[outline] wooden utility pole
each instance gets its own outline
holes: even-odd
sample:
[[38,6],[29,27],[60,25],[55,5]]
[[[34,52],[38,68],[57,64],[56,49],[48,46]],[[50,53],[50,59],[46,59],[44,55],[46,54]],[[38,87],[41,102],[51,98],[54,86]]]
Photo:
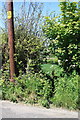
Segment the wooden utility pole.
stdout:
[[9,55],[10,69],[10,81],[13,82],[14,82],[14,79],[13,79],[15,72],[15,68],[14,55],[14,27],[13,14],[13,0],[8,0],[7,3],[7,10],[8,24],[8,39],[9,51]]

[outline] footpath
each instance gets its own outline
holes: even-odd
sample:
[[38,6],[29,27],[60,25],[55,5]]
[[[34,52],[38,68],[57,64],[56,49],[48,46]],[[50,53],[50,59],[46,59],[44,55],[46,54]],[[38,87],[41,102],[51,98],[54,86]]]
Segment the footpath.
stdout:
[[65,109],[59,108],[53,108],[47,109],[43,107],[35,106],[28,105],[20,103],[15,103],[7,101],[0,101],[0,119],[1,117],[4,118],[78,118],[78,112],[74,111],[70,111]]

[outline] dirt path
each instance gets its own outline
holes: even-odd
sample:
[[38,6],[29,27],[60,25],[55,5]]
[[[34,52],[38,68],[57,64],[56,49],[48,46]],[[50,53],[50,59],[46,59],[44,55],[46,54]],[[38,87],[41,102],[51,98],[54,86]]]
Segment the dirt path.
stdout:
[[[78,112],[66,110],[59,108],[55,108],[47,109],[42,107],[27,105],[18,103],[18,104],[7,101],[0,101],[0,112],[1,113],[2,110],[2,118],[78,118]],[[1,118],[1,114],[0,114],[0,118]]]

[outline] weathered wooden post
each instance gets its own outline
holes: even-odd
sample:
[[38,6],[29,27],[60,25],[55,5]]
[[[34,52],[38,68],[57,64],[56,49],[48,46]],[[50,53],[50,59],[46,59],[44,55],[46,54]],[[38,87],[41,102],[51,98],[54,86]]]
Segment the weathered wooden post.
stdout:
[[7,11],[8,25],[8,39],[9,51],[9,55],[10,69],[10,81],[14,82],[14,77],[13,79],[15,72],[15,67],[14,54],[14,27],[13,14],[13,0],[8,0],[7,3]]

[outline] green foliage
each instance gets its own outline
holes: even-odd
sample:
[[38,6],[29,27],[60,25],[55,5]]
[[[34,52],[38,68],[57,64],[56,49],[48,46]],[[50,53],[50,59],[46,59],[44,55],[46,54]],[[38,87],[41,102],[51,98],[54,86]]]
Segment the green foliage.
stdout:
[[[40,58],[40,50],[42,49],[43,43],[42,41],[41,43],[41,39],[34,35],[32,34],[31,36],[26,30],[24,34],[24,29],[22,32],[21,28],[23,27],[18,27],[15,32],[15,56],[14,54],[16,67],[16,72],[18,75],[20,70],[24,72],[27,72],[33,68],[33,70],[37,72],[39,69],[39,65],[42,58]],[[6,32],[2,33],[1,36],[2,44],[1,42],[2,55],[2,59],[3,57],[2,62],[3,70],[9,70],[9,56],[8,52],[9,54],[8,43],[8,36]]]
[[3,88],[2,93],[2,99],[5,99],[10,100],[14,102],[17,102],[22,101],[26,103],[32,103],[30,104],[38,103],[46,107],[49,107],[50,102],[49,104],[49,102],[52,91],[51,82],[48,82],[50,81],[46,78],[44,78],[42,74],[20,74],[20,76],[16,77],[14,77],[15,81],[15,83],[12,83],[8,81],[10,80],[6,79],[6,76],[4,76]]
[[52,64],[44,64],[42,65],[41,66],[41,67],[44,73],[47,74],[52,77],[60,77],[63,73],[61,72],[64,72],[62,68],[60,67],[58,66],[60,65]]
[[36,72],[38,69],[38,67],[37,67],[40,61],[40,50],[42,47],[42,43],[40,39],[41,38],[39,38],[36,36],[32,34],[31,36],[28,32],[28,30],[27,32],[26,29],[24,34],[24,30],[22,30],[22,27],[20,27],[16,30],[15,34],[16,32],[15,43],[15,58],[17,70],[17,72],[21,70],[25,72],[25,71],[28,72],[31,68],[35,69]]
[[[0,76],[0,100],[1,98],[2,100],[2,88],[3,80],[2,80]],[[0,75],[1,77],[2,76],[2,72],[0,70]]]
[[[80,18],[79,13],[80,15],[80,9],[77,8],[77,2],[71,2],[67,1],[69,2],[61,2],[60,4],[61,12],[60,16],[57,16],[53,18],[49,17],[51,16],[46,16],[43,28],[43,31],[45,35],[48,39],[48,45],[46,49],[47,52],[46,57],[47,55],[46,60],[47,64],[43,64],[42,66],[42,70],[47,74],[51,76],[53,70],[54,72],[54,76],[58,76],[54,78],[54,82],[55,90],[56,91],[52,92],[56,94],[53,94],[53,98],[51,98],[54,105],[64,107],[71,109],[75,109],[78,108],[79,103],[78,96],[78,82],[80,79],[80,77],[77,73],[80,74],[80,53],[80,42],[79,38],[80,30]],[[57,58],[56,63],[54,60],[55,56]],[[76,71],[76,74],[72,71]],[[48,58],[50,59],[47,59]],[[48,64],[49,63],[51,64]],[[51,67],[52,66],[54,67]],[[55,74],[56,73],[58,74]]]
[[[42,12],[42,4],[40,3],[32,3],[32,2],[26,6],[30,9],[26,12],[25,11],[26,4],[24,3],[20,4],[23,6],[19,9],[21,9],[21,13],[20,13],[16,15],[15,14],[14,23],[15,40],[14,42],[15,46],[15,52],[14,59],[15,57],[16,74],[18,77],[19,73],[20,70],[24,72],[22,73],[30,72],[28,71],[33,71],[38,72],[39,70],[39,65],[42,58],[40,58],[40,51],[42,48],[43,44],[41,36],[41,30],[39,30],[39,27],[38,27],[41,21],[40,20]],[[8,34],[6,29],[8,28],[2,29],[2,32],[0,34],[0,39],[2,42],[0,45],[1,45],[2,53],[2,59],[3,57],[2,62],[3,70],[9,70],[9,56],[8,39]],[[3,22],[4,22],[6,27],[6,20],[7,16]],[[6,9],[3,10],[6,11]],[[6,17],[6,14],[5,15]]]
[[78,88],[79,90],[78,85],[78,81],[80,81],[80,76],[76,74],[75,70],[70,76],[64,75],[64,77],[60,77],[56,80],[55,81],[55,94],[53,99],[52,97],[53,104],[60,107],[65,107],[70,109],[74,109],[78,108],[78,104],[79,106],[78,101]]
[[[80,11],[77,7],[77,3],[75,2],[61,2],[60,5],[62,13],[58,16],[54,17],[54,18],[46,16],[45,19],[45,23],[43,27],[43,30],[45,34],[45,36],[41,36],[42,34],[41,28],[39,32],[39,28],[38,26],[41,21],[40,20],[42,11],[41,8],[40,4],[34,3],[36,4],[30,3],[29,10],[32,11],[27,13],[25,12],[25,8],[26,7],[22,6],[22,14],[19,14],[19,16],[15,17],[15,53],[14,58],[15,56],[16,70],[16,76],[14,76],[15,82],[15,83],[10,82],[9,79],[10,74],[9,73],[9,63],[8,36],[6,30],[3,30],[1,34],[0,35],[0,39],[3,41],[0,44],[2,51],[2,65],[0,73],[0,90],[2,93],[2,97],[0,94],[0,98],[8,100],[15,102],[19,102],[22,101],[26,103],[36,104],[37,103],[42,105],[45,107],[49,108],[51,103],[52,104],[61,107],[65,107],[71,109],[75,109],[79,108],[78,105],[80,104],[80,100],[78,98],[78,93],[80,97],[80,91],[78,87],[78,80],[80,83],[80,75],[79,77],[80,71],[80,42],[79,38],[80,30],[80,19],[79,17]],[[44,37],[46,36],[47,38]],[[0,54],[1,56],[1,51]]]
[[44,72],[49,75],[51,76],[52,74],[53,68],[52,64],[45,64],[41,65],[41,67],[43,71]]
[[51,19],[50,17],[45,17],[45,25],[43,26],[43,30],[46,36],[50,39],[49,46],[49,51],[51,51],[51,53],[58,57],[58,59],[62,65],[62,66],[67,73],[72,72],[74,70],[76,70],[79,74],[80,68],[80,42],[79,38],[80,30],[80,9],[77,8],[77,2],[62,2],[61,1],[60,6],[62,12],[60,16],[55,17]]
[[[75,70],[72,74],[73,75],[68,76],[65,74],[61,77],[62,76],[58,75],[57,78],[52,79],[54,80],[55,90],[53,91],[52,85],[52,81],[44,76],[44,75],[40,73],[41,74],[31,74],[33,73],[26,75],[28,74],[24,74],[20,73],[21,74],[17,77],[14,77],[15,81],[15,83],[10,82],[8,78],[9,78],[8,70],[3,75],[0,82],[2,86],[2,99],[4,99],[9,100],[14,102],[18,102],[22,101],[23,102],[32,104],[36,104],[36,103],[44,106],[45,107],[49,108],[51,103],[56,106],[59,107],[64,107],[70,109],[77,109],[79,108],[79,104],[78,93],[79,95],[78,81],[80,81],[80,76],[76,74]],[[62,74],[62,71],[61,72]]]

